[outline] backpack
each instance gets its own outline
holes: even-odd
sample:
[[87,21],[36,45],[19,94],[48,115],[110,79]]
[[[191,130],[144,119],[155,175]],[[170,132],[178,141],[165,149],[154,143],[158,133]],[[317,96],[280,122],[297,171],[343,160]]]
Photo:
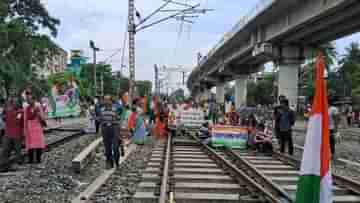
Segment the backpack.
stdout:
[[294,116],[291,110],[285,110],[287,111],[283,111],[280,116],[279,127],[280,131],[282,132],[291,130],[291,129],[295,122]]

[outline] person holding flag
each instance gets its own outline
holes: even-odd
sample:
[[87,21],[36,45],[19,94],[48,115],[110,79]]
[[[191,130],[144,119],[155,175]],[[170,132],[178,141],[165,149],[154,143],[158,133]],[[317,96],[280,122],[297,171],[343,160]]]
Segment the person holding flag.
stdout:
[[298,183],[296,197],[296,203],[333,203],[332,190],[332,180],[330,162],[330,139],[328,105],[327,91],[326,82],[324,78],[325,62],[325,57],[320,53],[317,58],[316,63],[316,89],[311,112],[309,119],[306,138],[303,155],[301,166],[300,176]]

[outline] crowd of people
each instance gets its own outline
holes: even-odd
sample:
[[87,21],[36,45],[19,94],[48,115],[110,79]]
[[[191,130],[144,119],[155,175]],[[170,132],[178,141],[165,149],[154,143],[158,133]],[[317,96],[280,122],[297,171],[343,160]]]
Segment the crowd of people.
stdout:
[[42,154],[45,147],[44,134],[43,129],[46,125],[46,118],[40,103],[36,102],[31,92],[32,91],[26,91],[22,97],[10,97],[7,101],[3,102],[0,120],[1,138],[2,146],[0,154],[0,170],[3,172],[14,170],[9,162],[9,157],[13,151],[15,154],[15,163],[19,164],[23,164],[24,162],[21,152],[24,143],[27,154],[27,164],[38,164],[42,162]]
[[[289,155],[293,155],[294,149],[292,130],[296,120],[296,113],[289,105],[288,99],[284,96],[278,97],[278,104],[273,107],[269,117],[270,108],[259,106],[249,111],[244,108],[236,109],[234,102],[229,102],[224,105],[209,101],[198,103],[190,99],[178,102],[156,97],[141,97],[134,99],[130,106],[127,95],[122,95],[117,99],[109,95],[89,100],[86,110],[89,123],[84,132],[102,135],[105,148],[106,168],[111,168],[119,166],[120,157],[125,154],[125,147],[130,140],[137,144],[144,144],[148,135],[152,135],[160,139],[165,137],[169,134],[176,136],[183,132],[184,127],[196,127],[199,131],[199,138],[205,143],[210,143],[212,135],[211,130],[214,125],[246,127],[248,131],[248,147],[264,153],[272,153],[274,144],[279,145],[280,152],[285,153],[286,148]],[[27,164],[41,164],[43,151],[46,146],[43,129],[46,125],[46,114],[41,106],[32,95],[28,89],[22,97],[11,97],[6,101],[0,102],[0,133],[2,145],[0,153],[0,161],[1,171],[13,170],[9,162],[10,155],[14,152],[16,164],[21,164],[25,162],[21,153],[23,144],[27,152]],[[330,99],[329,106],[329,121],[331,152],[335,155],[335,139],[340,121],[340,111]]]

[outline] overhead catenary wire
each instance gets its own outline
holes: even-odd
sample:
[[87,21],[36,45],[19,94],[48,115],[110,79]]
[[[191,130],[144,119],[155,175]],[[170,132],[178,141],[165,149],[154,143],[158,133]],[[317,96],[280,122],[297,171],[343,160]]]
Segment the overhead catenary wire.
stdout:
[[105,64],[107,62],[112,58],[118,54],[123,50],[121,49],[117,49],[115,52],[104,60]]
[[129,28],[128,33],[129,31],[129,41],[128,39],[129,47],[129,69],[130,75],[129,99],[131,104],[134,96],[135,69],[135,36],[138,32],[153,26],[164,22],[170,19],[175,19],[182,15],[184,19],[184,15],[200,13],[204,14],[211,9],[196,9],[201,5],[198,3],[193,5],[185,6],[188,8],[178,9],[173,9],[174,13],[170,14],[166,17],[164,17],[153,22],[145,24],[144,22],[149,19],[156,14],[162,11],[168,3],[172,2],[172,0],[167,0],[158,8],[149,15],[143,19],[140,19],[140,22],[137,24],[135,24],[134,19],[134,15],[140,18],[140,13],[136,12],[135,14],[135,9],[134,0],[128,0],[128,10]]
[[176,58],[177,52],[177,51],[181,37],[183,29],[183,26],[184,22],[181,22],[180,25],[177,35],[176,44],[175,43],[174,54],[174,59]]
[[125,68],[126,67],[125,62],[125,51],[126,51],[128,47],[127,46],[128,30],[128,18],[125,24],[124,39],[122,49],[121,62],[120,73],[122,73],[123,68]]
[[[128,17],[125,24],[124,37],[124,39],[122,49],[120,69],[120,76],[122,76],[123,72],[123,68],[125,68],[126,67],[124,63],[125,61],[125,51],[127,50],[127,46],[128,30]],[[121,86],[121,82],[119,82],[118,91],[116,92],[120,93]]]

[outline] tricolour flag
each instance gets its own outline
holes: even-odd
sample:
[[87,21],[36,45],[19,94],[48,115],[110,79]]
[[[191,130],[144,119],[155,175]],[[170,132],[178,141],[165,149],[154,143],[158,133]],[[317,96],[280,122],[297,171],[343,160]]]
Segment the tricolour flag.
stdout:
[[330,163],[330,141],[328,107],[326,82],[324,78],[325,60],[323,55],[319,54],[316,63],[316,90],[308,126],[300,173],[300,177],[298,183],[296,198],[296,203],[332,203],[332,181]]

